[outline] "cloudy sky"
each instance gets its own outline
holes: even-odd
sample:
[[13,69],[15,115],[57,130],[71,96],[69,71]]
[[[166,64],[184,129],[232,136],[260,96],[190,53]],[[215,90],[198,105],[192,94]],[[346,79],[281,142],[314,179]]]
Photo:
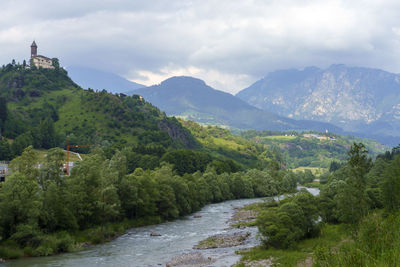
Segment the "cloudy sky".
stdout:
[[148,85],[159,83],[170,76],[179,75],[189,75],[203,79],[214,88],[235,93],[274,70],[288,68],[301,68],[308,66],[326,67],[332,64],[343,63],[348,65],[380,68],[392,72],[400,73],[400,0],[355,0],[351,1],[325,0],[196,0],[191,1],[171,0],[70,0],[66,1],[44,0],[1,0],[0,17],[0,64],[8,64],[13,58],[19,61],[30,58],[30,43],[35,39],[39,47],[39,54],[59,58],[63,66],[80,65],[116,73],[131,80]]

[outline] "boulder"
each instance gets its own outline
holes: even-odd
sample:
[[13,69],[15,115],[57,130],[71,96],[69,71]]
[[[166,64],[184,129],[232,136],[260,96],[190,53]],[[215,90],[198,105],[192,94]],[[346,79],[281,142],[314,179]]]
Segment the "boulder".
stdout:
[[155,232],[151,232],[150,235],[151,236],[155,237],[156,236],[161,236],[161,234]]

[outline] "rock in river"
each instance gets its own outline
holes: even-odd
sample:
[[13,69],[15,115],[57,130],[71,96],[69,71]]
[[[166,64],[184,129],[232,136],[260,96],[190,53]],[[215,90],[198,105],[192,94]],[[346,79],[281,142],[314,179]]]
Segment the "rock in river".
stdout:
[[151,236],[156,237],[157,236],[161,236],[161,234],[155,232],[151,232],[150,235]]

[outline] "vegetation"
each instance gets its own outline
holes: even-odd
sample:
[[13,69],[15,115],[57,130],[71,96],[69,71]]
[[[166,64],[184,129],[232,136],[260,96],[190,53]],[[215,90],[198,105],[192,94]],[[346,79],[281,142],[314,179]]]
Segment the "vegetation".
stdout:
[[[257,258],[267,254],[276,257],[287,250],[294,255],[285,262],[303,259],[304,252],[311,253],[311,244],[315,245],[314,263],[319,266],[342,265],[346,266],[375,265],[387,266],[400,264],[398,256],[400,193],[400,150],[396,148],[375,158],[377,151],[384,151],[375,143],[351,143],[355,139],[328,134],[334,139],[325,140],[307,137],[297,132],[288,133],[247,131],[238,136],[225,129],[209,126],[203,127],[193,122],[170,118],[139,96],[112,95],[104,91],[83,90],[73,83],[63,69],[29,69],[14,63],[0,68],[0,160],[12,160],[6,181],[0,185],[0,258],[17,258],[23,256],[40,256],[79,249],[82,242],[99,243],[112,238],[129,227],[170,220],[197,211],[206,204],[232,199],[271,196],[293,191],[298,183],[311,184],[319,174],[320,196],[316,197],[303,191],[278,203],[269,203],[257,207],[259,215],[255,223],[259,228],[265,250],[254,250],[247,255]],[[80,148],[76,150],[87,154],[74,168],[70,176],[65,176],[62,171],[65,155],[61,148],[66,148],[66,138],[70,144],[91,144],[90,148]],[[336,232],[350,240],[332,248],[332,233]],[[286,169],[298,167],[295,173]],[[376,151],[370,155],[367,149]],[[321,174],[321,167],[327,171]]]
[[260,131],[250,130],[241,133],[241,136],[263,146],[268,151],[275,151],[281,153],[281,160],[287,168],[295,169],[301,167],[321,168],[327,170],[333,160],[341,164],[347,160],[346,155],[352,144],[360,142],[364,143],[369,151],[371,156],[376,157],[379,153],[383,153],[388,149],[375,141],[367,139],[360,139],[349,136],[342,136],[330,133],[304,132],[289,131],[285,132],[277,131]]
[[[347,163],[340,166],[329,174],[325,184],[321,185],[320,195],[315,198],[301,192],[297,195],[277,203],[257,207],[263,207],[257,219],[257,225],[263,237],[263,247],[255,249],[245,254],[244,260],[266,258],[272,257],[283,266],[293,266],[306,259],[316,266],[397,266],[400,262],[399,254],[400,236],[399,194],[400,176],[400,148],[395,148],[390,152],[378,156],[376,160],[372,161],[365,146],[361,143],[354,143],[348,153]],[[335,240],[326,242],[326,231],[342,229]],[[308,201],[299,202],[298,197]],[[319,216],[323,221],[316,220]],[[314,244],[311,248],[308,244]]]
[[[2,141],[0,145],[0,160],[9,160],[21,154],[23,149],[31,145],[35,148],[48,149],[54,147],[66,147],[65,139],[68,138],[70,144],[90,144],[94,147],[101,146],[106,152],[107,158],[111,157],[115,150],[125,147],[132,148],[132,152],[137,153],[137,146],[160,146],[165,149],[187,148],[191,150],[200,146],[190,133],[174,118],[169,118],[149,103],[137,96],[112,95],[105,91],[95,92],[90,89],[86,91],[80,88],[70,80],[65,70],[60,68],[50,69],[33,68],[29,69],[17,64],[9,64],[0,69],[0,100],[2,104],[0,111],[0,135],[13,142]],[[90,149],[81,149],[77,151],[88,153]],[[138,153],[142,158],[149,155]],[[142,149],[145,154],[147,149]],[[157,155],[158,160],[162,155]]]
[[247,140],[240,136],[232,134],[229,130],[214,126],[203,126],[191,121],[181,121],[182,125],[188,129],[192,134],[203,146],[203,151],[220,160],[225,161],[228,159],[235,160],[233,161],[239,163],[241,168],[246,167],[262,169],[272,164],[280,164],[281,160],[280,152],[276,151],[266,151],[264,147],[250,140]]
[[[7,177],[0,190],[0,226],[2,241],[0,245],[5,252],[13,248],[17,251],[24,250],[21,254],[31,256],[47,255],[75,249],[77,240],[75,232],[98,228],[94,242],[100,242],[121,231],[122,228],[110,229],[109,223],[119,223],[125,220],[156,222],[173,219],[196,211],[208,203],[223,201],[229,199],[270,196],[293,190],[296,186],[296,176],[289,171],[274,169],[263,171],[255,169],[242,172],[217,174],[211,163],[203,171],[179,174],[179,169],[175,172],[173,166],[165,163],[154,170],[144,170],[137,167],[133,173],[128,173],[125,155],[121,152],[117,152],[108,160],[102,148],[97,148],[74,168],[70,176],[64,176],[61,170],[64,159],[64,152],[58,148],[49,150],[40,169],[37,168],[38,159],[36,151],[28,146],[21,155],[13,160],[10,165],[12,174]],[[199,158],[193,157],[187,162],[190,166],[202,159],[203,154],[196,154]],[[9,257],[8,252],[0,255],[0,257]]]
[[[299,266],[312,266],[312,255],[316,247],[334,247],[343,240],[348,237],[349,232],[347,228],[342,225],[335,225],[323,224],[321,227],[320,235],[311,238],[300,240],[295,247],[287,249],[282,249],[271,247],[257,247],[247,251],[238,252],[242,255],[241,263],[238,264],[237,267],[245,267],[244,262],[255,262],[267,259],[272,259],[271,261],[277,265],[286,267]],[[344,266],[342,265],[327,265],[330,266]]]

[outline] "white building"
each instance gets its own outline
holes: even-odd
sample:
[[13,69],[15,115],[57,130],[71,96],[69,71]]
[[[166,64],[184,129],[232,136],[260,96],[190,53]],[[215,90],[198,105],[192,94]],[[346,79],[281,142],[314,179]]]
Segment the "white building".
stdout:
[[37,46],[34,40],[31,46],[31,64],[34,64],[37,68],[42,67],[40,68],[54,69],[53,62],[52,64],[52,59],[49,58],[41,55],[37,55]]

